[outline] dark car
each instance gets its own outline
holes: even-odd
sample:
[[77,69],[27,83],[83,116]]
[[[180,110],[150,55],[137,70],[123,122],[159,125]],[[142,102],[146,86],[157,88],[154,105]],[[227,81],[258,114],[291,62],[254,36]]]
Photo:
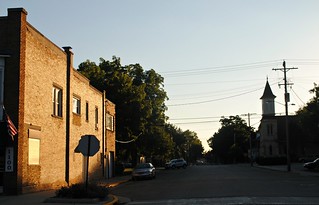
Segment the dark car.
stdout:
[[155,178],[156,176],[156,170],[154,166],[150,163],[140,163],[142,164],[138,164],[134,169],[132,173],[132,179],[135,180],[141,178]]
[[315,159],[314,161],[305,163],[303,166],[305,167],[303,168],[311,169],[315,169],[319,167],[319,158]]

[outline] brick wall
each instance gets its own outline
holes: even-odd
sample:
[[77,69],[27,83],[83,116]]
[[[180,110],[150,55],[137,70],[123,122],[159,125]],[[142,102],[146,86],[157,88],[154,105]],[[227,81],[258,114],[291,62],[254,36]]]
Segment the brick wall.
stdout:
[[[5,104],[7,109],[11,114],[12,121],[17,125],[19,132],[15,141],[5,146],[15,146],[16,154],[16,172],[10,173],[5,173],[4,184],[6,193],[17,193],[52,188],[66,184],[66,161],[69,160],[69,183],[83,182],[85,170],[85,160],[81,153],[74,152],[82,135],[88,134],[95,135],[100,141],[100,151],[94,156],[90,158],[89,176],[102,176],[102,166],[101,157],[104,152],[115,152],[115,130],[106,132],[107,139],[103,141],[103,94],[89,84],[89,80],[73,69],[71,58],[70,93],[70,135],[67,134],[67,99],[67,53],[49,40],[26,21],[27,12],[23,9],[10,9],[8,17],[0,17],[0,42],[0,54],[7,54],[11,56],[6,60],[5,71]],[[62,89],[62,117],[52,116],[52,89],[54,85]],[[29,148],[33,139],[39,143],[39,163],[29,163],[30,155]],[[72,113],[72,95],[78,96],[81,102],[81,114]],[[108,101],[106,111],[115,116],[115,105]],[[69,156],[66,160],[66,141],[69,135]],[[98,129],[95,124],[95,108],[98,108]],[[89,120],[86,120],[86,102],[89,102]],[[107,145],[106,149],[102,150],[103,142]],[[29,133],[37,133],[32,135]]]
[[[64,105],[63,110],[62,118],[52,117],[52,91],[53,85],[57,85],[62,88],[63,96],[63,106],[66,102],[65,94],[66,88],[66,56],[63,51],[48,40],[29,24],[27,27],[27,36],[26,41],[27,45],[26,52],[26,67],[25,106],[25,116],[24,121],[26,125],[33,125],[41,128],[40,151],[40,163],[39,168],[33,168],[38,165],[29,165],[25,166],[24,173],[30,176],[39,174],[40,178],[38,182],[30,181],[31,177],[24,177],[24,184],[60,184],[64,184],[65,154],[65,123],[66,110]],[[28,159],[28,152],[24,156],[26,163]],[[28,150],[28,141],[26,140],[25,150]],[[27,137],[27,129],[25,133]]]

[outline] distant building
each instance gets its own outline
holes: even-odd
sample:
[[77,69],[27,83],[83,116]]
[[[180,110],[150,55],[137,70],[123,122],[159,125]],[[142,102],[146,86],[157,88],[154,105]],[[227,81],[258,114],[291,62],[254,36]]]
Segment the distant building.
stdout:
[[[258,130],[259,134],[258,141],[259,139],[258,152],[259,157],[269,158],[276,157],[286,157],[287,150],[286,137],[286,116],[277,116],[275,112],[275,100],[276,96],[273,94],[269,84],[267,80],[263,95],[260,99],[262,100],[262,118]],[[314,155],[319,154],[319,149],[318,151],[319,143],[315,144],[309,141],[307,134],[303,133],[302,128],[298,124],[298,116],[294,115],[288,115],[288,124],[290,147],[290,153],[291,159],[295,161],[304,156],[310,155]]]
[[59,48],[31,25],[27,20],[27,12],[22,8],[8,9],[8,16],[0,16],[0,119],[3,119],[4,113],[2,107],[4,106],[18,132],[13,141],[8,134],[5,120],[0,122],[0,192],[7,194],[16,194],[51,188],[56,188],[60,186],[84,181],[86,174],[86,158],[76,149],[82,135],[94,135],[99,141],[100,148],[97,154],[91,157],[89,163],[89,179],[104,177],[108,178],[113,176],[115,153],[115,104],[106,99],[104,93],[91,86],[88,79],[82,75],[73,68],[73,54],[70,47]]

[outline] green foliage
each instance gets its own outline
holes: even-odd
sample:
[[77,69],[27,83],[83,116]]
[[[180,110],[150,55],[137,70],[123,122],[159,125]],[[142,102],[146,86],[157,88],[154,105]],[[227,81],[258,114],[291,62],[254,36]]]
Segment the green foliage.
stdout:
[[216,161],[222,163],[242,162],[246,160],[246,158],[249,146],[249,139],[252,128],[248,127],[246,123],[243,119],[238,116],[231,116],[228,118],[223,118],[220,120],[222,127],[217,131],[219,132],[214,133],[213,137],[209,138],[207,142],[212,149],[212,153]]
[[[88,60],[80,64],[78,70],[89,79],[92,85],[102,91],[106,90],[106,97],[116,104],[116,138],[121,141],[128,141],[135,139],[134,143],[125,144],[117,143],[117,158],[123,161],[137,162],[138,155],[155,158],[160,161],[164,161],[174,156],[185,157],[185,155],[197,158],[201,153],[203,149],[200,142],[197,138],[196,133],[183,132],[179,129],[173,126],[166,124],[167,117],[165,115],[166,107],[165,102],[168,98],[164,88],[164,78],[153,70],[144,70],[140,64],[121,65],[121,59],[114,56],[111,61],[100,58],[100,63],[98,65]],[[192,151],[192,155],[187,153]]]
[[74,184],[68,187],[62,187],[58,190],[56,192],[56,197],[63,198],[95,198],[104,199],[108,194],[108,189],[105,187],[92,184],[89,184],[87,189],[86,190],[85,184]]
[[304,136],[309,140],[306,141],[315,142],[319,142],[319,91],[319,86],[316,84],[314,84],[314,88],[309,91],[314,94],[314,96],[303,108],[299,109],[297,113],[299,121],[299,124],[302,128],[304,132]]

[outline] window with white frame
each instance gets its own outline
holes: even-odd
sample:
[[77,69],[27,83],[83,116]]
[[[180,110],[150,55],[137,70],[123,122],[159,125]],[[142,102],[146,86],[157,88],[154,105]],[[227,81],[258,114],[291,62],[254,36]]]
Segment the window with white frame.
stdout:
[[106,129],[112,131],[114,131],[114,116],[113,116],[108,113],[106,113]]
[[52,93],[52,98],[53,108],[52,115],[62,117],[62,89],[61,89],[57,87],[53,86]]
[[80,98],[79,98],[75,96],[73,96],[73,113],[77,114],[81,114],[81,111],[80,106],[81,108],[81,103]]

